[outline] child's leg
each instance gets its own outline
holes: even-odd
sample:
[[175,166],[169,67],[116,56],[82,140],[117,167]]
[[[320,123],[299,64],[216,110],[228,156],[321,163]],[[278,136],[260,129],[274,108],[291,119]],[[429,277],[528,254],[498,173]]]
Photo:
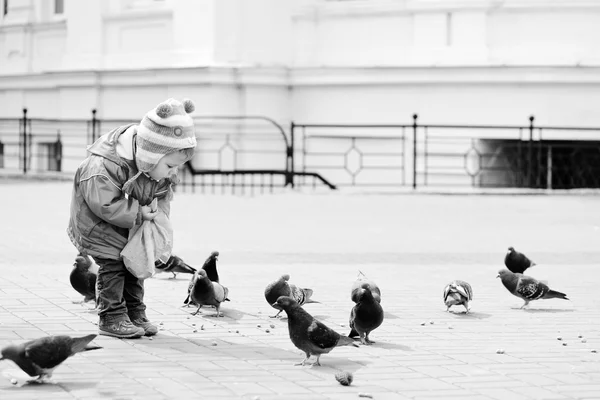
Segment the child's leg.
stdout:
[[124,297],[124,288],[126,281],[125,277],[128,272],[122,261],[96,257],[94,258],[99,267],[97,281],[99,305],[99,330],[101,335],[105,335],[123,338],[141,337],[145,333],[137,327],[131,324],[127,311],[126,303]]
[[134,325],[143,328],[146,336],[152,336],[158,333],[158,328],[148,320],[145,312],[146,306],[143,301],[144,295],[144,280],[136,278],[135,276],[128,271],[127,270],[125,275],[124,296],[129,317]]

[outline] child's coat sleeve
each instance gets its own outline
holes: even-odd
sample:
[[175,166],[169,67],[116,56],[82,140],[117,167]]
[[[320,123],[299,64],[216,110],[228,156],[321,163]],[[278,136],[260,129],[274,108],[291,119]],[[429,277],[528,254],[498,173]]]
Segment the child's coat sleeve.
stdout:
[[135,226],[140,208],[138,201],[132,197],[126,198],[123,195],[119,186],[107,175],[100,173],[85,178],[80,181],[80,188],[86,202],[92,212],[100,218],[109,223],[120,227],[130,229]]

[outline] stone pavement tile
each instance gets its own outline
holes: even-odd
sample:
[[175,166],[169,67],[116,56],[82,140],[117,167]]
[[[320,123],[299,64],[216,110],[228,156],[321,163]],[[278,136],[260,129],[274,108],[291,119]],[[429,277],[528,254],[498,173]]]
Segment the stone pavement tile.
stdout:
[[432,366],[413,366],[409,369],[415,370],[413,371],[435,378],[465,376],[458,372],[449,369],[444,367]]
[[457,372],[463,376],[468,376],[472,377],[477,376],[493,376],[497,375],[497,373],[481,367],[480,366],[476,366],[461,364],[463,365],[453,365],[443,367],[449,370]]
[[567,385],[578,385],[576,384],[586,385],[593,382],[600,382],[600,381],[596,381],[592,379],[588,379],[588,378],[579,374],[565,373],[549,373],[551,374],[546,373],[544,376]]
[[514,374],[510,373],[505,376],[513,379],[531,384],[531,385],[540,387],[543,386],[547,386],[559,384],[561,382],[547,376],[536,373],[529,373],[519,372]]
[[285,381],[280,378],[278,380],[268,381],[260,381],[259,383],[266,388],[275,393],[286,394],[286,399],[289,394],[311,394],[315,392],[311,389],[308,388],[314,388],[326,384],[325,382],[311,381],[297,381],[295,382]]
[[506,388],[485,388],[472,388],[471,390],[475,392],[485,396],[489,399],[496,400],[527,400],[543,398],[544,397],[530,397],[530,396],[520,392],[521,389],[526,387],[520,387],[513,390]]
[[552,389],[554,388],[550,386],[545,388],[537,387],[523,387],[513,390],[521,395],[528,396],[533,399],[540,399],[551,400],[558,399],[556,400],[565,399],[569,397],[564,394],[558,393]]
[[499,375],[495,375],[493,376],[483,376],[461,377],[453,377],[443,378],[441,379],[456,386],[468,389],[492,387],[497,388],[501,388],[506,386],[517,387],[529,385],[527,383],[513,380],[505,376]]

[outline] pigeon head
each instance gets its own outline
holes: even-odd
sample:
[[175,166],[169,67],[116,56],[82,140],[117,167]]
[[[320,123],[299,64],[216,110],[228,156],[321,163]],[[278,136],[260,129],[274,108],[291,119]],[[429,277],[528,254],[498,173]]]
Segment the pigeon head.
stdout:
[[513,253],[515,251],[514,247],[510,246],[512,247],[508,247],[508,249],[507,253]]
[[506,288],[512,291],[513,290],[517,287],[518,280],[518,276],[507,269],[502,269],[500,270],[499,270],[497,278],[499,277]]
[[206,271],[201,269],[197,272],[199,279],[202,279],[207,277],[207,275]]
[[17,347],[13,345],[11,345],[4,347],[0,352],[0,360],[8,359],[9,360],[13,360],[18,358],[18,351]]
[[361,285],[361,288],[357,295],[357,299],[359,303],[360,302],[366,300],[374,300],[373,294],[370,288],[370,285],[365,283]]
[[287,296],[280,296],[275,303],[272,304],[272,306],[278,309],[281,309],[286,310],[298,305],[298,303],[293,299]]
[[289,274],[285,274],[281,276],[281,279],[285,281],[289,281],[290,277],[290,275]]

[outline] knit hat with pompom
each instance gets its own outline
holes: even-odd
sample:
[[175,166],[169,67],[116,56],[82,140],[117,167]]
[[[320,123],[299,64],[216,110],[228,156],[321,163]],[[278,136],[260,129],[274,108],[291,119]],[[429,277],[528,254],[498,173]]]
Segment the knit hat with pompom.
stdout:
[[171,98],[156,106],[145,115],[137,128],[136,143],[134,151],[136,164],[138,172],[123,185],[122,191],[129,194],[132,189],[133,182],[142,174],[153,170],[161,158],[168,154],[181,150],[196,147],[196,140],[193,121],[189,114],[195,110],[194,102],[186,98],[181,102]]
[[157,106],[145,115],[137,129],[137,144],[135,161],[139,172],[148,172],[152,170],[163,156],[183,149],[196,147],[196,141],[193,121],[189,114],[195,110],[194,103],[187,98],[181,102],[171,98]]

